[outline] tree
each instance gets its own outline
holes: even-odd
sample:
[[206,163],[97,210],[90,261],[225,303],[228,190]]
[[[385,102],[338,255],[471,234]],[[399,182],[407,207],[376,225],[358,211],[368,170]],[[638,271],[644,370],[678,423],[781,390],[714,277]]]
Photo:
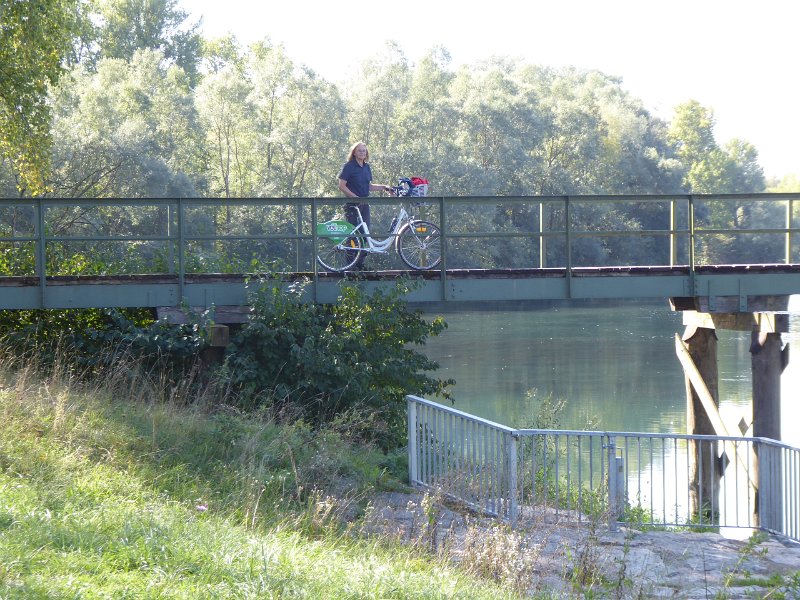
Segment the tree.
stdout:
[[[463,169],[459,168],[463,161],[458,152],[456,133],[459,121],[459,111],[453,103],[452,87],[454,75],[449,68],[450,55],[443,47],[433,47],[410,72],[405,63],[391,68],[395,73],[386,73],[397,84],[389,90],[394,116],[389,123],[391,136],[386,138],[386,170],[397,175],[423,175],[436,183],[437,193],[455,193],[459,189],[454,184],[453,173],[464,173]],[[400,65],[404,72],[396,73]]]
[[363,140],[373,147],[382,149],[388,145],[399,106],[407,97],[412,84],[410,66],[399,45],[394,42],[388,42],[383,49],[362,62],[358,74],[347,85],[347,89],[353,90],[348,100],[349,123],[354,137]]
[[188,13],[178,8],[178,0],[100,0],[99,9],[102,22],[99,28],[100,57],[131,60],[137,50],[147,49],[160,51],[168,63],[180,66],[187,75],[192,85],[199,81],[198,64],[200,60],[202,41],[198,32],[201,22],[185,25]]
[[272,187],[277,195],[294,197],[328,195],[335,191],[336,175],[342,163],[342,140],[346,139],[346,110],[337,87],[318,77],[314,72],[304,68],[295,74],[280,105],[277,124],[273,131],[274,147],[274,168],[278,171]]
[[206,133],[206,145],[210,161],[211,187],[213,195],[220,195],[227,198],[235,196],[251,196],[254,184],[253,175],[255,168],[253,150],[253,142],[254,130],[251,118],[255,112],[255,108],[248,99],[252,89],[251,84],[238,69],[228,66],[219,72],[207,75],[197,90],[197,103],[203,127]]
[[294,71],[294,64],[287,56],[282,45],[274,46],[266,40],[253,45],[248,56],[248,70],[252,83],[250,100],[255,108],[258,122],[257,141],[258,151],[262,157],[258,177],[258,186],[264,195],[269,195],[274,188],[273,179],[275,168],[274,159],[276,139],[275,134],[279,120],[281,103],[283,102],[292,79]]
[[528,192],[524,183],[531,152],[541,140],[542,124],[538,97],[518,76],[516,62],[496,59],[471,69],[461,69],[452,85],[453,105],[460,107],[456,129],[460,153],[466,157],[466,176],[461,184],[468,195],[519,195]]
[[63,62],[71,50],[74,32],[77,28],[84,3],[80,0],[0,0],[0,115],[0,155],[10,161],[20,194],[39,195],[47,189],[45,183],[50,166],[49,155],[51,143],[50,130],[50,110],[47,104],[48,88],[56,84],[63,71]]
[[236,38],[231,34],[219,38],[208,40],[202,38],[202,63],[208,73],[218,73],[226,67],[231,66],[241,69],[243,66],[243,58],[240,46]]
[[54,168],[52,186],[57,195],[73,197],[162,197],[195,195],[194,184],[203,185],[198,175],[203,169],[198,119],[186,76],[178,66],[165,67],[161,53],[149,50],[136,52],[130,62],[116,59],[101,59],[95,73],[76,70],[64,79],[53,97]]
[[[669,133],[669,137],[686,169],[685,184],[693,193],[718,194],[762,192],[765,186],[763,171],[757,162],[758,154],[754,147],[745,141],[734,139],[723,148],[719,147],[713,134],[714,120],[712,110],[702,107],[696,100],[677,106]],[[697,254],[700,259],[710,263],[737,262],[758,257],[765,262],[774,262],[780,254],[779,240],[764,235],[740,234],[711,234],[702,236]],[[699,224],[712,229],[750,229],[759,226],[774,227],[776,222],[775,210],[770,210],[754,214],[752,202],[710,199],[695,203],[695,212]]]
[[693,193],[740,193],[764,191],[764,179],[763,172],[757,162],[757,152],[752,145],[741,140],[732,140],[725,149],[720,148],[716,141],[713,130],[715,124],[713,110],[702,106],[696,101],[690,101],[675,108],[675,115],[668,133],[669,141],[675,145],[677,155],[686,170],[684,185]]
[[758,164],[758,151],[751,143],[738,139],[733,139],[726,144],[725,151],[731,162],[731,180],[729,184],[731,193],[759,193],[764,191],[766,183],[762,167]]

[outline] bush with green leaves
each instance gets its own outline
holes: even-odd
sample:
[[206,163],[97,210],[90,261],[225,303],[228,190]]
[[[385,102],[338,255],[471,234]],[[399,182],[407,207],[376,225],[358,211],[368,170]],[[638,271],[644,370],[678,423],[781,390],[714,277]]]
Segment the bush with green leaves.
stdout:
[[206,326],[208,315],[195,315],[189,310],[189,324],[176,325],[154,320],[148,310],[0,311],[0,337],[19,354],[33,356],[41,363],[63,362],[74,375],[95,376],[133,360],[154,377],[172,385],[181,381],[218,385],[218,400],[246,410],[266,408],[287,420],[304,420],[315,426],[331,423],[346,414],[357,414],[362,438],[379,443],[386,451],[404,443],[405,394],[436,395],[449,399],[448,387],[455,382],[429,376],[439,365],[413,347],[423,345],[428,337],[438,335],[447,326],[440,317],[426,322],[420,311],[410,308],[403,298],[410,288],[405,280],[388,290],[367,294],[357,281],[344,281],[337,303],[329,306],[303,301],[303,284],[286,291],[266,280],[253,284],[249,300],[253,308],[251,321],[234,335],[221,366],[216,371],[205,369],[202,378],[195,378],[198,360],[207,343]]
[[250,300],[253,310],[250,323],[235,336],[226,353],[223,376],[237,390],[242,401],[251,404],[245,408],[266,405],[316,424],[331,421],[335,416],[353,410],[361,412],[365,423],[369,423],[366,435],[387,449],[403,442],[406,394],[449,396],[447,389],[454,382],[429,376],[439,365],[413,348],[424,344],[428,337],[438,335],[447,325],[440,317],[427,322],[418,310],[412,309],[402,298],[409,290],[409,282],[401,281],[387,291],[378,290],[368,295],[358,281],[344,281],[337,302],[331,306],[304,302],[302,285],[288,293],[263,281],[254,287]]
[[100,373],[125,359],[135,360],[148,370],[171,373],[173,380],[191,369],[206,342],[206,338],[202,315],[190,318],[189,324],[176,325],[154,320],[150,309],[73,309],[58,310],[0,311],[0,337],[3,345],[11,347],[17,354],[33,356],[40,364],[65,363],[73,371],[77,370],[85,375]]

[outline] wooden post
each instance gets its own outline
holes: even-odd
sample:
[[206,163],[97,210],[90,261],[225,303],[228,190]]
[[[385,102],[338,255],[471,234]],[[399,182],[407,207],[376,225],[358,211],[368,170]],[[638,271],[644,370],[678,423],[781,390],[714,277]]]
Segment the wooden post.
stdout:
[[[690,441],[689,446],[690,490],[690,511],[704,523],[713,523],[718,520],[719,510],[719,483],[721,476],[717,454],[717,442],[702,442]],[[683,337],[683,341],[707,388],[715,405],[719,406],[717,352],[717,338],[714,329],[700,327],[688,326]],[[687,409],[687,429],[690,434],[699,435],[716,435],[715,428],[697,392],[687,376],[686,381]]]
[[229,327],[225,325],[214,324],[208,326],[209,345],[201,351],[201,361],[205,373],[209,373],[209,368],[221,364],[224,357],[225,348],[229,345],[230,339]]
[[[788,362],[788,345],[782,349],[780,333],[765,333],[754,330],[751,335],[751,347],[753,436],[767,438],[779,441],[781,437],[781,398],[780,377]],[[782,483],[779,477],[769,477],[770,472],[782,472],[781,464],[773,464],[781,459],[778,453],[769,453],[771,464],[763,464],[767,456],[760,456],[756,445],[756,459],[754,463],[754,478],[758,483],[754,505],[755,512],[754,516],[756,524],[769,528],[781,529],[782,509]]]
[[761,333],[753,330],[750,349],[751,355],[753,411],[753,437],[764,437],[779,441],[781,437],[781,404],[780,383],[781,375],[788,361],[788,347],[782,351],[780,333]]
[[[687,377],[687,426],[690,434],[714,433],[731,437],[716,408],[719,403],[717,377],[715,328],[751,332],[752,406],[753,436],[780,440],[780,376],[788,362],[788,345],[781,350],[780,333],[789,331],[788,296],[748,296],[740,297],[707,297],[670,299],[672,309],[683,311],[683,322],[687,327],[683,340],[677,340],[677,349]],[[759,456],[757,443],[752,461],[737,451],[736,456],[747,473],[755,496],[753,507],[754,525],[777,529],[781,528],[783,487],[779,474],[783,471],[778,452],[763,452]],[[709,445],[690,444],[690,507],[694,514],[716,514],[718,499],[714,497],[725,466],[724,462],[717,459],[718,447]],[[744,304],[757,312],[741,312]],[[721,312],[705,312],[713,308]]]

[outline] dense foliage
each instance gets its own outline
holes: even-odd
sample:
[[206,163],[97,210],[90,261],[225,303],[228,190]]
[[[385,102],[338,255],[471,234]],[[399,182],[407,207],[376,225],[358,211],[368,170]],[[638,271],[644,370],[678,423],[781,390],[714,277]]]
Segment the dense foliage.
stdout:
[[206,342],[206,331],[199,316],[186,325],[173,325],[163,321],[155,321],[149,309],[87,309],[83,310],[34,310],[0,311],[0,335],[3,347],[12,348],[19,356],[28,356],[49,368],[61,361],[65,369],[80,378],[94,378],[120,362],[135,361],[145,369],[174,381],[181,379],[191,370]]
[[88,310],[56,311],[0,311],[0,334],[4,344],[20,355],[34,357],[39,364],[50,365],[60,360],[63,368],[81,380],[102,376],[117,365],[134,362],[166,386],[185,385],[217,389],[218,402],[231,404],[246,410],[262,410],[292,421],[299,419],[318,427],[349,415],[357,415],[360,435],[388,449],[402,444],[406,394],[449,396],[446,388],[454,382],[429,376],[439,365],[415,349],[447,327],[440,317],[429,322],[402,300],[408,284],[401,281],[390,291],[367,294],[355,281],[343,285],[339,301],[334,307],[303,302],[301,286],[286,295],[267,280],[252,283],[253,314],[249,322],[233,335],[221,365],[201,361],[208,344],[207,327],[214,312],[190,317],[189,324],[175,325],[153,320],[148,311]]
[[[736,138],[721,148],[714,138],[714,111],[691,100],[677,107],[671,124],[657,118],[623,88],[621,80],[596,71],[557,69],[502,57],[453,69],[446,48],[434,47],[416,64],[410,64],[396,43],[372,54],[349,80],[334,84],[292,60],[282,47],[266,39],[242,49],[235,38],[203,39],[200,22],[193,22],[175,0],[130,0],[19,2],[3,0],[2,51],[4,140],[0,170],[0,194],[15,195],[19,183],[46,173],[24,160],[24,131],[34,132],[37,151],[46,153],[46,138],[50,135],[53,170],[46,182],[53,196],[127,197],[131,196],[296,197],[338,194],[335,177],[351,141],[363,138],[370,146],[375,177],[383,181],[414,173],[426,175],[440,195],[518,195],[707,192],[758,192],[766,188],[756,148]],[[21,194],[37,191],[22,185]]]
[[63,64],[71,48],[73,37],[82,22],[83,1],[77,0],[1,0],[0,5],[0,117],[0,156],[11,162],[8,173],[17,179],[13,182],[20,191],[35,195],[43,193],[48,175],[51,137],[49,108],[47,98],[49,86],[55,85],[63,71]]
[[357,283],[344,284],[338,302],[330,306],[302,302],[299,289],[287,296],[276,287],[260,286],[252,299],[253,313],[250,324],[234,337],[226,355],[224,379],[241,391],[245,402],[269,405],[292,412],[313,423],[329,422],[342,413],[355,413],[365,420],[364,427],[371,429],[368,436],[388,447],[403,443],[405,394],[446,395],[446,387],[453,382],[434,379],[426,374],[439,366],[412,347],[424,344],[427,337],[437,335],[446,327],[441,317],[428,322],[402,300],[407,285],[401,282],[389,292],[377,291],[368,296]]

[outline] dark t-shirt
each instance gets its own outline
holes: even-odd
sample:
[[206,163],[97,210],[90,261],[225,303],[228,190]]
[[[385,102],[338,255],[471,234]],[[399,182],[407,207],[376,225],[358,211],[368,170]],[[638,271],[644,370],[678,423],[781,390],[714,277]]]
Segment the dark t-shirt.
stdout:
[[369,164],[365,162],[361,167],[357,161],[353,159],[344,164],[338,178],[344,180],[351,191],[359,197],[369,197],[369,187],[372,180],[372,174]]

